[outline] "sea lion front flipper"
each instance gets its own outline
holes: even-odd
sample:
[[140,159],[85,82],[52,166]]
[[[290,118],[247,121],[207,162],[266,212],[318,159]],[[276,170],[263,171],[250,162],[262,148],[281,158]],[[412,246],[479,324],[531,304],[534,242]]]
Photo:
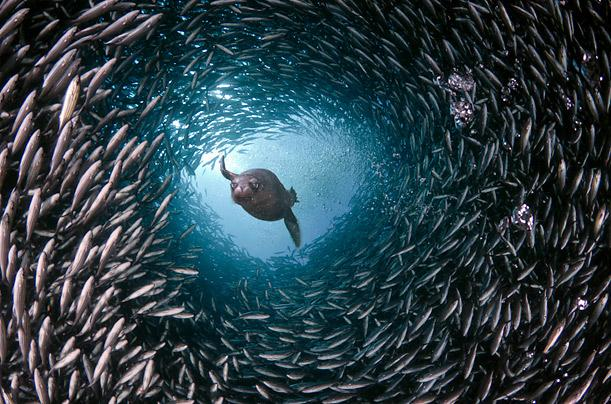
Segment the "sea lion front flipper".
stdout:
[[284,222],[297,248],[299,248],[301,239],[300,238],[300,230],[298,222],[292,211],[290,208],[284,218]]
[[233,173],[227,170],[225,166],[225,162],[224,160],[225,156],[223,155],[221,155],[220,163],[220,167],[222,175],[227,179],[231,181],[232,180],[236,177],[236,174]]
[[290,195],[289,200],[290,198],[290,205],[293,206],[295,202],[296,203],[300,201],[297,199],[297,195],[296,192],[292,186],[289,191],[288,191]]

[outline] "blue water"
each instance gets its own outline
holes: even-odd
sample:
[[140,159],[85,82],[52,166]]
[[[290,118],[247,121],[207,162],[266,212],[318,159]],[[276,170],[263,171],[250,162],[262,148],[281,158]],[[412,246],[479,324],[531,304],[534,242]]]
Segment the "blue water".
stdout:
[[[360,188],[369,185],[369,177],[379,175],[372,157],[367,150],[360,147],[356,139],[367,136],[328,119],[313,122],[294,115],[294,126],[280,130],[269,128],[255,134],[253,139],[246,144],[240,144],[227,153],[226,165],[229,170],[238,173],[253,168],[266,168],[277,174],[286,189],[292,187],[296,190],[299,202],[292,209],[300,224],[303,250],[334,228],[333,221],[360,209],[350,204]],[[222,151],[213,150],[204,154],[200,166],[190,178],[194,188],[200,195],[202,202],[215,213],[225,235],[250,256],[266,260],[273,256],[282,256],[296,253],[306,260],[308,256],[297,251],[282,220],[273,222],[262,221],[251,216],[231,200],[229,182],[220,174],[218,158]]]

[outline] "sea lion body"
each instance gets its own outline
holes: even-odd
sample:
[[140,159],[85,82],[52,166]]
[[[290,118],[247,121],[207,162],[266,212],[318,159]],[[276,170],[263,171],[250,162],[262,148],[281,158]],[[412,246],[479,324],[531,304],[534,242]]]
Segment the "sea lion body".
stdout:
[[284,219],[286,226],[296,246],[300,246],[300,231],[298,223],[291,209],[297,200],[296,192],[292,188],[288,191],[272,171],[260,168],[247,170],[240,174],[232,173],[225,168],[224,156],[221,156],[221,172],[223,176],[231,181],[231,195],[234,202],[238,204],[251,215],[259,220],[274,221]]

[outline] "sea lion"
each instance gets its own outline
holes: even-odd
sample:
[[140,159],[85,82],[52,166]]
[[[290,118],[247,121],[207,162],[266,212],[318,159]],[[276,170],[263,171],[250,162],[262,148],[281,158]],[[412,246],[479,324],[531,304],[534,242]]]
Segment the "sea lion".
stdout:
[[243,207],[249,214],[258,219],[268,221],[283,220],[297,248],[300,246],[300,230],[298,222],[291,209],[295,202],[298,202],[296,192],[292,187],[287,191],[278,178],[272,171],[265,169],[252,169],[245,171],[239,175],[226,170],[223,154],[220,161],[220,167],[222,175],[231,181],[231,194],[233,201]]

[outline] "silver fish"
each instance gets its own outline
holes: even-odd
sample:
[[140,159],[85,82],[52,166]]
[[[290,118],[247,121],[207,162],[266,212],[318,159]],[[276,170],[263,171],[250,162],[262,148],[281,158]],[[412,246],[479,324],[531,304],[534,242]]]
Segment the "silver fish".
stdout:
[[59,117],[59,130],[61,131],[65,124],[71,117],[75,109],[79,94],[80,90],[80,76],[76,76],[69,84],[64,97],[64,102],[63,102]]
[[75,349],[73,350],[68,352],[63,355],[60,360],[55,363],[51,370],[57,370],[62,369],[73,364],[74,364],[81,354],[81,350],[79,349]]
[[41,198],[41,189],[37,188],[33,193],[33,194],[28,211],[26,225],[26,241],[30,241],[33,231],[37,223],[41,208],[42,203]]

